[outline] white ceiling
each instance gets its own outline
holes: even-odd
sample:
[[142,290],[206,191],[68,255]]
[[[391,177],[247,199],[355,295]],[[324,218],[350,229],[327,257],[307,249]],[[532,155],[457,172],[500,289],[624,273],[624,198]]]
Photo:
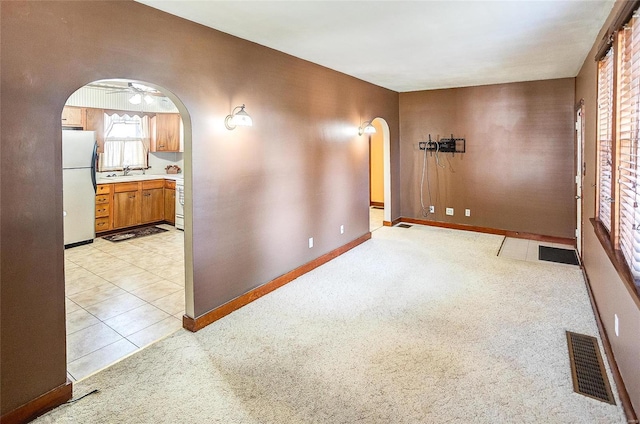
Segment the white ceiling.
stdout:
[[136,0],[158,9],[324,66],[399,92],[569,77],[576,76],[600,29],[614,4],[614,0],[578,0],[442,1],[218,1]]

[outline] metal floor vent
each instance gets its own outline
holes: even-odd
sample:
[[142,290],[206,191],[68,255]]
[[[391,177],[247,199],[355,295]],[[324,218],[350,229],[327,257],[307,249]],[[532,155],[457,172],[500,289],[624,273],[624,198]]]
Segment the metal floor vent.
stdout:
[[413,226],[411,225],[406,224],[402,223],[404,224],[398,224],[397,227],[404,228],[410,228]]
[[573,384],[575,392],[611,404],[615,404],[611,389],[596,338],[581,334],[574,333],[567,331],[567,340],[571,366]]

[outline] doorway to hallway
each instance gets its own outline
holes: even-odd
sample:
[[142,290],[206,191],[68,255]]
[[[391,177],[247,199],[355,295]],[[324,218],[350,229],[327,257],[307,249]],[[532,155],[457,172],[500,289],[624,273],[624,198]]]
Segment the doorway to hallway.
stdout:
[[377,131],[369,136],[369,215],[370,231],[374,231],[384,225],[384,221],[390,221],[390,205],[389,148],[389,131],[388,126],[383,118],[376,118],[370,122]]

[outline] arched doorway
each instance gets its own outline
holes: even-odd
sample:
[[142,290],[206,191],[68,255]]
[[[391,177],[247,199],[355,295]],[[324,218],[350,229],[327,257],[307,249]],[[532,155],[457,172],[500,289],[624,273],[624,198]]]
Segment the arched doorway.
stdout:
[[[95,81],[80,88],[69,97],[62,115],[63,197],[65,209],[82,200],[86,206],[70,220],[65,216],[65,266],[67,349],[67,369],[70,380],[81,379],[108,366],[181,328],[183,314],[193,312],[193,299],[191,231],[191,120],[184,104],[170,91],[151,83],[136,80],[117,79]],[[76,188],[81,186],[67,183],[79,179],[67,172],[73,167],[65,161],[81,149],[83,137],[97,140],[94,159],[86,161],[93,165],[92,199]],[[67,229],[77,223],[90,207],[93,214],[86,221],[94,225],[93,232],[78,239],[67,240]],[[180,227],[176,211],[181,208],[184,224]]]
[[390,225],[391,219],[390,158],[390,133],[388,123],[382,118],[379,117],[372,120],[372,124],[376,129],[376,133],[370,135],[370,171],[369,175],[370,201],[370,232],[380,227],[384,224]]

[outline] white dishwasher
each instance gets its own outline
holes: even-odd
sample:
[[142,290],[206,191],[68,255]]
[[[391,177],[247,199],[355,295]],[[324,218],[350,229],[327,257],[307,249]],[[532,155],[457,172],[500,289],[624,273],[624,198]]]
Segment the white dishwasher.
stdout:
[[175,219],[175,227],[178,229],[184,230],[184,180],[179,178],[176,182],[176,192]]

